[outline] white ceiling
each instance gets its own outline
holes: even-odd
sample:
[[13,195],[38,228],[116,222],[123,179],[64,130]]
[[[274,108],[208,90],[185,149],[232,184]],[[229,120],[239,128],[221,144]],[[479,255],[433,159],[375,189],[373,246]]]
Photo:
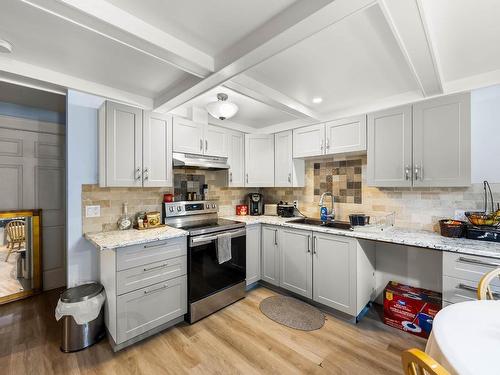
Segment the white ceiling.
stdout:
[[215,1],[185,0],[108,0],[109,2],[138,17],[150,24],[182,40],[211,55],[216,55],[259,27],[274,16],[295,2],[297,0],[219,0]]

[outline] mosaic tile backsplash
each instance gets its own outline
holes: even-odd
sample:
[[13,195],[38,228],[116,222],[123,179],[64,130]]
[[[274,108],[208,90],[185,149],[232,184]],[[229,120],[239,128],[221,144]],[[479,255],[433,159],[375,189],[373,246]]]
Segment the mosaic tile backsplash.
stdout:
[[362,159],[354,159],[352,160],[328,161],[314,162],[313,166],[314,170],[314,196],[319,200],[320,195],[326,191],[332,192],[336,203],[345,203],[362,204]]

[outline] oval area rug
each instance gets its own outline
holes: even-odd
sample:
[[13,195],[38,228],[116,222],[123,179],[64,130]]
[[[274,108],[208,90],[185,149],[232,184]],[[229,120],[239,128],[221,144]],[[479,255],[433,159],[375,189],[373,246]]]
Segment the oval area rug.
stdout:
[[325,315],[318,309],[306,303],[292,297],[282,296],[271,296],[261,301],[259,307],[262,313],[272,320],[278,323],[297,330],[310,331],[319,329],[324,325],[325,319]]

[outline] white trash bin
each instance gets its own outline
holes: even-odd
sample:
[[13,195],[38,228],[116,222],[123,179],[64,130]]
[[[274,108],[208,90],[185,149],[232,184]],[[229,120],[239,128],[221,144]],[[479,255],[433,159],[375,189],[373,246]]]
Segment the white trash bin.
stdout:
[[59,321],[62,317],[62,333],[61,350],[64,352],[72,352],[84,349],[98,342],[105,335],[103,307],[105,299],[104,289],[102,285],[98,283],[90,283],[67,289],[62,293],[57,305],[55,313],[56,320]]

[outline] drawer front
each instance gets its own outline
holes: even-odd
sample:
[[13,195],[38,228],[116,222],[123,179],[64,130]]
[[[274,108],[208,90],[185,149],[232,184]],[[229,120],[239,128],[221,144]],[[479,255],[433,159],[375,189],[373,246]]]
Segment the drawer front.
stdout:
[[168,280],[187,274],[187,256],[183,256],[149,264],[148,265],[140,266],[117,272],[117,294],[120,295],[142,288]]
[[[496,268],[500,267],[500,259],[491,258],[469,255],[445,252],[443,255],[443,275],[465,280],[473,281],[477,284],[483,275]],[[500,279],[496,278],[492,281],[491,285],[500,287]]]
[[187,241],[186,237],[183,237],[161,241],[157,241],[145,244],[129,246],[117,249],[117,271],[119,271],[156,262],[186,255],[187,253]]
[[[455,278],[447,276],[443,276],[443,301],[450,303],[456,303],[460,302],[476,300],[477,298],[477,289],[478,283],[473,281],[460,279]],[[500,287],[493,287],[492,290],[495,294],[496,292],[495,298],[500,299]]]
[[180,277],[119,296],[117,298],[117,344],[122,343],[183,315],[187,312],[187,278],[185,275]]

